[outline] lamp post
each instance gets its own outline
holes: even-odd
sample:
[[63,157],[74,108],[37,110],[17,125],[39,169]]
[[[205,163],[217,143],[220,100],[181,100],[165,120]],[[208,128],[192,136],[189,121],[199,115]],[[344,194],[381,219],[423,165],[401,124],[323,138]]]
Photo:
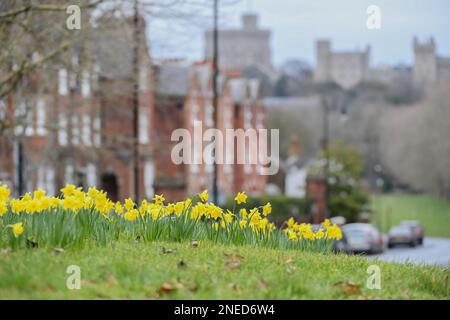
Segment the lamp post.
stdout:
[[139,22],[138,1],[134,0],[133,33],[133,93],[132,97],[133,113],[133,171],[134,193],[135,201],[138,201],[140,197],[139,171],[139,101],[139,43],[140,33]]
[[322,148],[325,155],[325,162],[324,175],[326,191],[325,198],[326,202],[325,217],[328,218],[330,213],[329,211],[330,191],[329,179],[330,171],[330,161],[329,146],[330,124],[330,112],[333,96],[325,94],[322,96],[323,116],[323,133]]
[[[218,64],[218,0],[214,0],[213,7],[213,24],[214,22],[213,31],[213,59],[212,63],[213,75],[213,116],[214,128],[217,128],[218,120],[218,77],[219,73]],[[213,182],[212,186],[213,192],[213,199],[214,203],[218,204],[218,168],[216,156],[217,154],[217,143],[214,152],[214,161]]]

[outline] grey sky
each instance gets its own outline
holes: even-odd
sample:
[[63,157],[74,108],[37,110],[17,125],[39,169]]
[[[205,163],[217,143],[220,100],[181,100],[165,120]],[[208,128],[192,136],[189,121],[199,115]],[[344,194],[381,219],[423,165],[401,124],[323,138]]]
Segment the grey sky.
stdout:
[[[235,27],[240,25],[240,15],[250,9],[259,15],[260,26],[271,29],[272,33],[271,45],[273,63],[277,65],[290,58],[299,58],[314,64],[314,41],[318,38],[330,38],[334,49],[340,50],[363,49],[367,44],[371,45],[371,65],[388,64],[411,63],[413,58],[412,47],[412,36],[416,35],[422,40],[433,35],[437,44],[438,54],[450,57],[450,0],[308,0],[243,0],[236,4],[222,9],[223,18],[220,24],[224,27]],[[193,23],[163,22],[156,20],[151,24],[151,31],[154,36],[153,46],[154,56],[184,57],[190,60],[198,60],[203,58],[203,30],[209,27],[209,9],[204,16]],[[366,25],[366,8],[370,5],[376,5],[381,8],[382,22],[381,30],[367,30]]]

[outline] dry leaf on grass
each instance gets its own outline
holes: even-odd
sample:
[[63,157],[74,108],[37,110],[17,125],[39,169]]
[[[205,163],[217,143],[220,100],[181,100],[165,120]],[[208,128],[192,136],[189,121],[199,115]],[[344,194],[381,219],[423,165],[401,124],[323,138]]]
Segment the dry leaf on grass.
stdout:
[[224,255],[227,259],[232,260],[236,260],[240,261],[244,259],[244,257],[238,254],[236,254],[224,253]]
[[270,286],[269,285],[265,279],[263,278],[261,278],[259,282],[258,287],[261,289],[266,289]]
[[285,262],[287,264],[289,264],[293,262],[293,260],[294,260],[292,255],[288,256],[288,257]]
[[240,261],[230,261],[226,263],[225,266],[228,269],[235,269],[239,268],[241,264]]
[[57,254],[63,253],[64,251],[64,249],[63,248],[55,247],[57,248],[53,248],[53,252]]
[[233,283],[230,283],[229,286],[231,290],[236,291],[240,291],[239,286],[238,288],[237,284]]
[[179,282],[177,282],[173,284],[167,283],[169,282],[164,282],[161,286],[159,290],[160,293],[170,293],[177,290],[182,287],[182,284]]
[[191,240],[190,244],[191,244],[192,247],[198,247],[199,243],[199,241],[197,240]]
[[161,254],[167,254],[174,253],[176,252],[176,248],[170,249],[166,249],[165,247],[161,247]]
[[240,267],[241,266],[241,262],[244,258],[244,257],[238,254],[223,253],[226,258],[225,267],[228,269],[236,269]]
[[167,293],[172,292],[178,289],[174,286],[166,282],[164,282],[161,286],[159,290],[160,292]]
[[361,289],[360,285],[350,282],[339,282],[334,285],[337,286],[338,286],[341,291],[346,294],[351,295],[360,295],[361,293]]

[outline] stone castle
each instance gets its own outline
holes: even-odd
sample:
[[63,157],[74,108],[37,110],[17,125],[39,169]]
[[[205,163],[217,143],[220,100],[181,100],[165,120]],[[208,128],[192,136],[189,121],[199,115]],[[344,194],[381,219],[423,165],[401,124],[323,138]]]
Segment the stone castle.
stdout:
[[[258,19],[257,15],[251,14],[246,14],[242,16],[242,27],[238,29],[219,30],[219,40],[218,44],[219,50],[219,67],[223,72],[232,71],[239,71],[249,66],[256,66],[264,70],[268,71],[272,70],[270,43],[270,38],[271,34],[270,30],[260,29],[258,25]],[[213,52],[213,34],[212,30],[205,31],[205,60],[212,60]]]
[[390,84],[401,79],[413,81],[417,86],[424,87],[430,86],[437,82],[450,81],[450,58],[438,56],[436,52],[436,45],[433,37],[421,43],[416,36],[413,41],[414,59],[413,67],[402,66],[398,67],[370,67],[370,47],[366,47],[364,51],[357,50],[353,51],[333,51],[331,47],[331,42],[327,40],[320,40],[316,42],[316,64],[314,72],[314,82],[319,83],[333,82],[345,89],[350,89],[355,87],[363,81],[373,81]]
[[415,83],[424,84],[446,81],[450,80],[450,58],[438,56],[436,53],[436,45],[433,37],[422,43],[420,43],[416,36],[413,42],[414,56],[413,75]]
[[367,77],[369,66],[370,47],[367,47],[365,51],[332,52],[331,43],[327,40],[319,40],[316,44],[316,66],[314,74],[314,78],[316,82],[335,82],[345,89],[349,89],[355,86]]

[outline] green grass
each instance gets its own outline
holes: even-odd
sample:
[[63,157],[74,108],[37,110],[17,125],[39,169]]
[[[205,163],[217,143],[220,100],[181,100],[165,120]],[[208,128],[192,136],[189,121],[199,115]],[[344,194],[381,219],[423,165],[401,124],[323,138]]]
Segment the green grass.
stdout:
[[[0,253],[0,299],[79,299],[83,298],[94,299],[232,299],[375,299],[379,298],[408,299],[450,299],[449,272],[448,268],[393,264],[370,261],[360,257],[273,249],[263,247],[222,245],[202,241],[196,248],[187,243],[151,243],[119,241],[107,246],[93,246],[80,249],[68,249],[60,254],[44,248],[11,251]],[[81,266],[81,290],[67,290],[66,285],[66,268],[70,265]],[[381,290],[370,290],[366,288],[367,268],[372,263],[381,267]],[[161,247],[177,251],[163,254]],[[164,283],[166,290],[161,289]]]
[[381,227],[383,232],[387,232],[389,228],[403,220],[417,220],[421,221],[425,228],[425,233],[427,236],[444,237],[450,237],[450,203],[432,197],[415,195],[383,195],[379,196],[373,196],[372,201],[372,207],[375,214],[374,219],[374,223]]

